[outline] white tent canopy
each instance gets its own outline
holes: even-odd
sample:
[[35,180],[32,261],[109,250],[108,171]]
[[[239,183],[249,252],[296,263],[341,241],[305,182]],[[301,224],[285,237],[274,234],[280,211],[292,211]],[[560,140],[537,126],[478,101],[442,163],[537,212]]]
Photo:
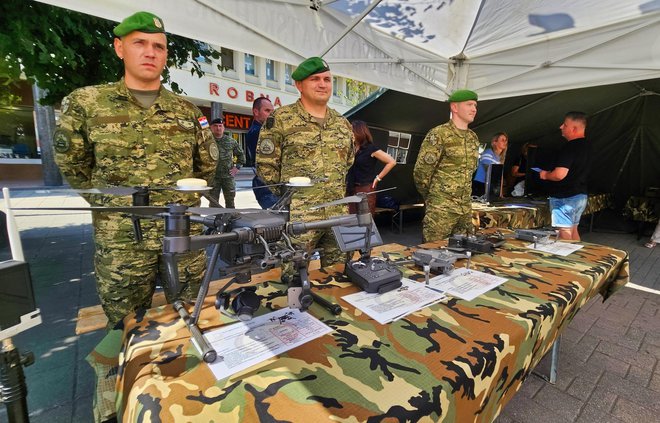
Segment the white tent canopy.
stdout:
[[403,92],[440,100],[446,99],[448,93],[461,87],[477,90],[482,100],[655,78],[660,77],[660,0],[297,0],[98,0],[42,0],[47,3],[118,21],[138,10],[152,11],[163,19],[168,32],[295,65],[306,57],[320,55],[330,63],[333,73]]

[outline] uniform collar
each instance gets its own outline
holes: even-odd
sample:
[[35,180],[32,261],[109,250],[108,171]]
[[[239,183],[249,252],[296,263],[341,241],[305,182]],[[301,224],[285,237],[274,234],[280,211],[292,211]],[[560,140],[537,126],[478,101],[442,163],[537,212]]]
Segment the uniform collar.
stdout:
[[453,132],[462,136],[463,136],[471,131],[469,127],[468,128],[464,130],[457,127],[453,121],[453,120],[450,119],[448,122]]
[[[302,103],[300,99],[298,99],[295,104],[296,110],[299,115],[306,121],[311,122],[316,122],[315,118],[308,112],[307,112]],[[328,106],[326,116],[327,121],[329,121],[336,117],[337,113],[333,109]]]
[[[124,77],[122,77],[118,82],[116,86],[116,98],[119,100],[130,101],[142,107],[138,101],[134,97],[126,85]],[[170,100],[174,95],[164,88],[161,83],[158,96],[155,100],[151,107],[156,107],[163,110],[162,104]]]

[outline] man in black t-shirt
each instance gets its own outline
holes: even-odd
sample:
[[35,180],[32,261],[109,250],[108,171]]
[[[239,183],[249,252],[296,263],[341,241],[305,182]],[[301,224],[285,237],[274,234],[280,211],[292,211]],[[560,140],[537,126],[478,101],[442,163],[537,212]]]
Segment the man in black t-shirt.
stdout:
[[550,181],[548,187],[550,195],[549,202],[552,215],[552,225],[559,230],[560,239],[581,240],[577,229],[580,218],[586,207],[587,201],[587,181],[590,165],[590,145],[585,138],[585,133],[587,122],[586,114],[582,112],[570,112],[565,115],[564,121],[560,128],[562,135],[568,142],[564,145],[557,156],[555,167],[552,171],[540,170],[540,179]]

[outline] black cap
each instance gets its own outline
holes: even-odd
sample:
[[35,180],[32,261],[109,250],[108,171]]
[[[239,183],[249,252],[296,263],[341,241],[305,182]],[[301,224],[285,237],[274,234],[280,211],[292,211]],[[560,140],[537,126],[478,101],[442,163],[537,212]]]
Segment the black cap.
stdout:
[[224,119],[222,118],[216,118],[211,121],[211,125],[218,124],[224,124]]

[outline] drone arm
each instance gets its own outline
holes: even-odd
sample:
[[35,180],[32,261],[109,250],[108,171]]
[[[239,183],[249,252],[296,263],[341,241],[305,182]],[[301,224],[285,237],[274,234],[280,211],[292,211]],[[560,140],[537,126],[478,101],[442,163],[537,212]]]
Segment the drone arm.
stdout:
[[222,207],[222,205],[215,199],[210,195],[210,193],[209,193],[204,192],[200,195],[208,200],[211,207]]
[[190,216],[190,222],[200,223],[204,225],[205,227],[215,229],[220,229],[221,226],[223,226],[223,221],[220,215],[210,215],[206,216]]
[[238,228],[229,232],[212,235],[207,235],[191,236],[190,239],[189,250],[195,250],[204,248],[207,246],[225,242],[252,243],[255,238],[255,234],[253,230],[248,228]]
[[132,215],[131,218],[136,241],[138,242],[142,242],[143,240],[143,235],[140,222],[140,217]]
[[178,298],[179,290],[179,277],[176,257],[174,253],[163,253],[163,259],[165,266],[166,273],[165,277],[167,286],[169,293],[174,299]]
[[291,222],[287,227],[287,233],[290,235],[299,235],[311,230],[328,229],[337,226],[359,226],[359,218],[355,215],[346,215],[344,216],[339,216],[324,220],[309,222]]

